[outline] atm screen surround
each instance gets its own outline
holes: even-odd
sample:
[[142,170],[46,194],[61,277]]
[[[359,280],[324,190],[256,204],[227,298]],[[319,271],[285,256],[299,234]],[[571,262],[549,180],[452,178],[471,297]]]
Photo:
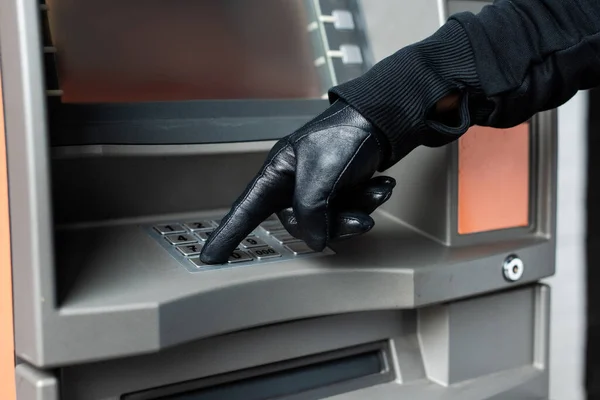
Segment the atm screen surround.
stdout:
[[45,23],[45,66],[52,145],[61,146],[105,144],[195,144],[271,140],[286,136],[328,106],[327,93],[329,88],[362,75],[373,63],[358,0],[261,0],[260,5],[242,0],[213,1],[201,0],[150,1],[141,6],[135,2],[110,0],[98,7],[90,3],[65,0],[49,0]]

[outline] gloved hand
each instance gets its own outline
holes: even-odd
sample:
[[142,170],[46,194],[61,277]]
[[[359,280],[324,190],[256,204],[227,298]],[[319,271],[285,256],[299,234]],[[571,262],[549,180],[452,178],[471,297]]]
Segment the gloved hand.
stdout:
[[455,141],[474,124],[487,125],[495,113],[496,103],[487,96],[480,83],[469,38],[460,24],[451,20],[430,37],[402,49],[378,63],[362,76],[331,88],[328,93],[332,106],[312,121],[275,145],[263,167],[204,246],[200,259],[206,263],[224,263],[238,244],[266,218],[275,213],[291,234],[305,241],[312,249],[319,251],[332,241],[365,233],[375,225],[368,215],[389,198],[396,182],[391,178],[383,177],[372,178],[373,174],[391,167],[418,146],[437,147]]
[[388,140],[377,129],[354,109],[341,100],[337,100],[327,110],[292,134],[279,140],[270,152],[261,170],[238,199],[205,244],[200,257],[202,262],[212,264],[225,263],[233,251],[246,236],[268,217],[275,212],[289,233],[306,242],[314,251],[321,251],[331,242],[365,233],[375,225],[369,214],[391,197],[395,182],[393,178],[381,176],[372,178],[375,172],[381,168],[390,152]]

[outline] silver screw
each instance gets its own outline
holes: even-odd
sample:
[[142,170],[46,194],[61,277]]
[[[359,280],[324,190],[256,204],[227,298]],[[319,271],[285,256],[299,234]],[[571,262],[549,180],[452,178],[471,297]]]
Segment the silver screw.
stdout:
[[505,260],[503,264],[503,274],[506,280],[513,282],[518,281],[522,277],[524,270],[524,266],[523,262],[520,258],[515,255],[509,255]]

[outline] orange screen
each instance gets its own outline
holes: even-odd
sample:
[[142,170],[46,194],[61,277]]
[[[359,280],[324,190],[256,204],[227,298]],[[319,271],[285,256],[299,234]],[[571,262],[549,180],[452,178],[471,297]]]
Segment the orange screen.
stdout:
[[138,1],[104,0],[100,8],[97,1],[47,0],[52,41],[57,50],[58,75],[65,103],[189,100],[193,99],[318,98],[327,90],[321,86],[317,69],[314,64],[313,46],[306,28],[311,19],[300,0],[263,0],[259,1],[237,0],[218,1],[210,0],[152,0]]
[[509,129],[498,129],[483,127],[472,127],[459,141],[458,186],[458,234],[468,234],[519,227],[529,226],[530,149],[529,138],[529,124],[523,124]]

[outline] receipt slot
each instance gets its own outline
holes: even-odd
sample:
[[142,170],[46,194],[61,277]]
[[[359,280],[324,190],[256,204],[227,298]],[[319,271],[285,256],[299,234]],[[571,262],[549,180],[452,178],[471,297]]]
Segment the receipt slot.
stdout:
[[141,399],[388,399],[397,397],[455,399],[547,397],[547,347],[549,288],[536,282],[554,272],[556,124],[554,111],[537,115],[525,125],[501,132],[475,128],[455,144],[435,149],[420,148],[388,171],[398,182],[395,196],[373,215],[377,226],[365,236],[336,244],[317,254],[291,236],[271,217],[244,239],[226,264],[207,267],[198,262],[199,250],[229,206],[260,167],[275,140],[293,131],[327,106],[327,88],[358,76],[391,51],[432,33],[448,11],[445,2],[367,2],[340,0],[230,2],[148,0],[142,5],[114,0],[95,2],[12,0],[0,4],[0,39],[8,182],[0,181],[0,193],[8,193],[9,218],[0,218],[4,248],[10,248],[10,260],[2,253],[3,282],[12,292],[2,303],[15,317],[1,317],[15,338],[3,337],[3,376],[15,375],[18,400]]

